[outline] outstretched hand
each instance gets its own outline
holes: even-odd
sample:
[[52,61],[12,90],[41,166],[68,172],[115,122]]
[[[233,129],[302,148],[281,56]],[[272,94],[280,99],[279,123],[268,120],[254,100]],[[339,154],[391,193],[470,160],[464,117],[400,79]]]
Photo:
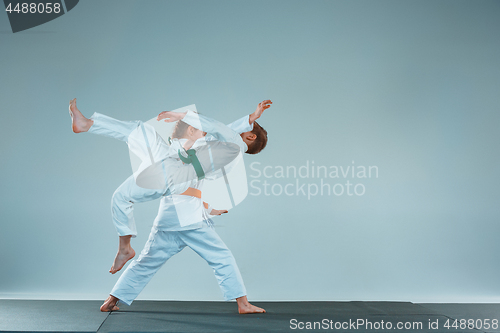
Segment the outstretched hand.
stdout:
[[157,120],[158,121],[165,119],[165,122],[174,122],[183,119],[187,112],[179,112],[167,111],[163,111],[158,115]]
[[228,213],[228,210],[220,210],[212,209],[212,212],[211,210],[210,215],[221,215],[225,213]]
[[271,100],[264,100],[263,102],[259,103],[255,111],[250,116],[250,120],[249,118],[250,123],[253,123],[254,122],[263,114],[264,110],[268,109],[271,105],[272,104]]

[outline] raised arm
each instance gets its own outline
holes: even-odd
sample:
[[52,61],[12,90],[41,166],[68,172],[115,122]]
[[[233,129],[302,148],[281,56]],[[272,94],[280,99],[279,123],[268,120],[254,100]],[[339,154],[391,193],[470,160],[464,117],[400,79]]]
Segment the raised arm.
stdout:
[[208,133],[215,137],[219,141],[226,142],[230,142],[238,145],[242,151],[246,151],[247,147],[239,134],[224,124],[218,121],[192,111],[188,111],[183,113],[167,111],[164,111],[158,115],[157,120],[165,119],[166,122],[172,122],[180,120],[198,129]]
[[241,138],[240,134],[247,132],[252,131],[254,122],[261,117],[264,111],[270,107],[272,103],[271,100],[265,100],[259,104],[253,114],[247,115],[228,125],[225,125],[218,121],[202,115],[190,111],[182,113],[167,111],[162,112],[158,115],[157,120],[165,119],[165,122],[172,122],[182,120],[188,124],[198,129],[206,132],[213,136],[216,140],[235,143],[239,146],[242,151],[246,151],[247,147]]
[[260,118],[264,111],[270,107],[272,103],[271,100],[264,100],[263,102],[259,103],[256,109],[249,117],[249,123],[253,125],[254,122],[259,118]]
[[253,122],[252,125],[249,121],[249,115],[246,115],[229,124],[227,124],[227,128],[228,127],[234,131],[239,134],[250,131],[253,129]]
[[270,100],[266,100],[259,104],[256,110],[251,114],[247,115],[227,125],[231,129],[240,134],[254,130],[253,129],[253,123],[262,115],[264,111],[270,107],[272,103]]

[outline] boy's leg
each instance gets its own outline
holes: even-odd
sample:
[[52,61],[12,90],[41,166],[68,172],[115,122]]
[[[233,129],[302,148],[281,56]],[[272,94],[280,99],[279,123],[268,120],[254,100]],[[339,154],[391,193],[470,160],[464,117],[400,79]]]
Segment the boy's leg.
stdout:
[[[75,99],[70,102],[70,111],[72,115],[74,131],[78,133],[86,131],[92,133],[118,139],[127,143],[133,160],[138,164],[133,166],[136,183],[145,188],[152,188],[169,189],[171,194],[181,194],[189,187],[198,181],[198,175],[193,165],[181,163],[177,157],[177,152],[183,149],[173,149],[165,143],[152,126],[145,124],[140,121],[121,121],[95,112],[90,119],[85,118],[76,107]],[[228,142],[220,142],[214,141],[199,146],[195,149],[199,165],[207,178],[215,179],[224,176],[221,170],[224,166],[227,173],[241,153],[238,145]],[[174,158],[166,158],[169,156]]]
[[118,188],[113,194],[111,203],[112,209],[112,219],[118,234],[120,237],[119,249],[110,271],[113,274],[117,272],[124,266],[126,262],[134,257],[135,253],[130,244],[130,239],[137,236],[136,226],[134,216],[134,204],[153,200],[159,198],[164,194],[164,190],[145,189],[138,186],[134,180],[134,176],[129,176]]
[[262,313],[266,311],[249,303],[246,296],[246,292],[241,275],[234,258],[231,252],[220,238],[213,228],[208,227],[198,229],[179,232],[179,236],[185,244],[191,248],[206,261],[212,267],[220,287],[226,300],[236,299],[238,305],[239,313]]
[[70,114],[72,118],[72,125],[74,133],[88,132],[109,137],[123,141],[127,143],[131,152],[141,160],[146,165],[150,165],[160,161],[166,157],[169,147],[156,132],[153,127],[140,121],[122,121],[96,112],[89,118],[84,117],[76,106],[76,99],[70,100]]
[[[79,110],[76,105],[76,98],[71,100],[69,105],[70,115],[72,119],[72,128],[75,133],[88,132],[92,132],[96,134],[103,135],[118,139],[124,141],[126,141],[131,132],[139,126],[138,122],[129,122],[121,121],[96,113],[90,118],[86,118]],[[97,120],[97,125],[94,121]]]
[[238,307],[238,310],[240,314],[263,313],[266,313],[265,309],[255,306],[248,301],[247,296],[243,296],[236,299]]
[[120,236],[125,236],[132,235],[134,238],[137,234],[134,216],[134,204],[151,201],[160,198],[165,194],[165,190],[145,189],[140,187],[135,183],[134,176],[130,176],[117,188],[113,194],[111,202],[112,210],[112,218],[118,234]]
[[119,236],[119,248],[112,265],[109,271],[110,273],[114,274],[123,268],[126,262],[132,259],[135,255],[135,251],[132,247],[130,242],[133,235],[127,235],[125,236]]
[[76,133],[87,132],[92,125],[93,125],[93,121],[83,116],[83,115],[78,109],[76,106],[76,98],[74,98],[74,99],[70,101],[69,108],[69,112],[72,119],[72,130]]
[[145,246],[138,258],[131,263],[120,277],[111,292],[108,298],[101,307],[101,311],[105,312],[117,310],[115,307],[118,299],[129,306],[143,289],[161,266],[171,257],[182,250],[186,246],[179,238],[177,232],[161,231],[153,228]]
[[[149,163],[150,155],[149,150],[160,156],[165,155],[165,150],[169,148],[164,146],[164,142],[160,141],[155,131],[148,127],[142,127],[142,122],[138,121],[120,121],[104,115],[96,113],[89,119],[84,117],[78,109],[76,105],[76,98],[70,101],[69,109],[72,120],[72,125],[74,133],[88,132],[113,138],[127,142],[129,146],[133,146],[135,154]],[[137,186],[133,176],[130,176],[114,193],[112,199],[112,216],[114,224],[119,236],[119,248],[110,272],[114,274],[122,268],[126,262],[135,256],[135,252],[130,245],[130,238],[137,235],[133,213],[133,204],[139,202],[146,202],[160,197],[165,193],[165,189],[148,189]],[[151,141],[151,146],[145,145]]]

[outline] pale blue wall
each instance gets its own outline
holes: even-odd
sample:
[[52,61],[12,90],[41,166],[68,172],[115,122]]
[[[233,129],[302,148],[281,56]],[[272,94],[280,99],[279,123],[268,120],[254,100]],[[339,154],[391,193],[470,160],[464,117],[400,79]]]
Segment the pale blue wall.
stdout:
[[[254,110],[257,103],[269,97],[275,103],[260,122],[270,133],[269,145],[261,155],[246,157],[249,180],[268,181],[276,190],[289,184],[320,184],[321,178],[254,178],[258,174],[248,166],[255,161],[254,168],[311,164],[328,166],[378,166],[378,179],[324,179],[328,184],[363,183],[366,193],[362,196],[282,196],[250,195],[245,202],[217,221],[219,233],[238,260],[251,300],[339,300],[500,301],[499,182],[500,114],[500,2],[493,1],[83,1],[61,18],[24,32],[11,34],[6,14],[0,14],[0,101],[2,118],[0,122],[1,181],[0,200],[0,298],[105,298],[118,277],[108,273],[118,242],[110,218],[110,199],[114,189],[131,173],[126,145],[96,136],[71,134],[67,103],[74,96],[85,115],[98,111],[122,119],[149,119],[161,111],[195,103],[201,112],[228,122]],[[223,300],[210,268],[189,249],[169,261],[140,296],[145,299]],[[133,243],[138,251],[145,242],[157,210],[158,201],[137,207],[139,236]]]

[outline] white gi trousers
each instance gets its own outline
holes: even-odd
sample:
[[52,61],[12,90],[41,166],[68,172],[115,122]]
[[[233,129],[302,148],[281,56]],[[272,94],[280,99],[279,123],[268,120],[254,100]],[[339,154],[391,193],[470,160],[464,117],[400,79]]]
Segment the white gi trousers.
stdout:
[[[111,203],[112,219],[119,236],[131,235],[135,238],[137,234],[133,211],[134,203],[146,202],[159,198],[166,193],[167,189],[147,189],[138,186],[133,175],[123,182],[113,194]],[[121,121],[98,113],[94,113],[91,118],[94,122],[88,132],[109,137],[123,141],[129,144],[129,135],[140,128],[143,122],[137,121]],[[154,135],[149,134],[150,141],[153,145],[152,150],[156,159],[160,159],[168,153],[168,147],[166,144],[154,139]],[[141,147],[145,154],[147,154],[147,147]]]
[[[196,229],[176,231],[160,230],[154,227],[144,248],[138,258],[131,263],[120,277],[110,294],[116,297],[129,306],[147,284],[159,268],[171,257],[187,246],[191,248],[206,261],[213,269],[225,300],[229,300],[244,296],[246,292],[241,275],[234,258],[231,252],[220,238],[212,227],[208,226]],[[120,236],[130,235],[136,236],[136,229],[133,214],[133,203],[151,201],[169,192],[171,189],[147,189],[137,186],[134,176],[130,176],[113,194],[112,205],[113,222]],[[131,144],[129,137],[131,133],[141,127],[142,121],[120,121],[107,116],[96,113],[91,118],[95,122],[88,132],[121,140]],[[157,141],[146,126],[145,131],[149,139],[148,147],[155,160],[161,160],[168,152],[168,148],[161,139]],[[146,152],[144,147],[139,148]]]
[[213,228],[207,226],[200,229],[176,231],[164,231],[153,228],[146,244],[139,257],[131,263],[120,277],[110,294],[116,297],[125,304],[130,305],[143,289],[162,265],[171,257],[181,251],[184,247],[188,246],[204,259],[213,269],[225,300],[232,300],[246,295],[246,290],[240,273],[234,258],[231,252],[220,238]]

